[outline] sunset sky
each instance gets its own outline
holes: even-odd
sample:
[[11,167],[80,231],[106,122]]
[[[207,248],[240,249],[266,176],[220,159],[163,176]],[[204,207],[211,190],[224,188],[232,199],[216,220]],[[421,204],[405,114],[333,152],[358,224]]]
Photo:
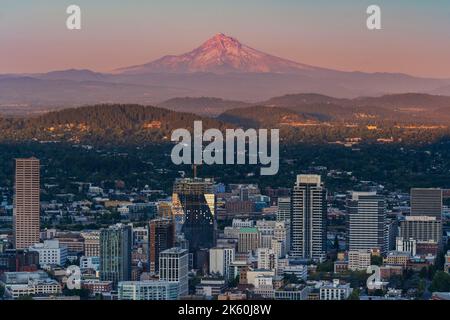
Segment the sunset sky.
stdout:
[[[96,1],[88,0],[0,0],[0,73],[30,73],[73,68],[83,68],[105,72],[121,67],[145,63],[168,54],[180,54],[193,49],[218,32],[225,33],[258,50],[306,64],[349,71],[386,72],[398,72],[421,76],[450,78],[450,0],[419,0],[316,0],[312,1],[288,0],[103,0]],[[366,7],[376,3],[382,7],[382,31],[369,31],[366,27]],[[66,7],[71,4],[78,4],[82,10],[82,31],[70,31],[66,29]]]

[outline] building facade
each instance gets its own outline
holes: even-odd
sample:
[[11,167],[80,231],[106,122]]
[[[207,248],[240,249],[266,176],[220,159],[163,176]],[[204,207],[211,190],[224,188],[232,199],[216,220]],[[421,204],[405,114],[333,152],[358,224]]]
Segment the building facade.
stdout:
[[118,287],[118,299],[121,300],[176,300],[178,297],[178,284],[175,282],[152,280],[146,281],[131,281],[119,282]]
[[443,196],[442,189],[434,188],[411,188],[411,216],[425,216],[434,217],[439,220],[443,219],[442,218],[442,213],[443,209],[442,206]]
[[347,199],[347,207],[348,219],[347,223],[348,229],[348,246],[350,251],[379,249],[384,255],[387,251],[387,225],[385,207],[385,201],[383,197],[378,195],[374,192],[351,192]]
[[326,190],[322,184],[320,175],[298,175],[296,183],[292,191],[291,200],[291,244],[291,256],[296,258],[309,259],[317,261],[323,261],[326,256],[326,221],[327,213]]
[[160,281],[175,282],[178,284],[178,293],[179,297],[187,295],[189,293],[188,282],[189,258],[189,254],[187,250],[176,247],[161,251],[159,260],[160,260],[159,264],[160,268],[159,271]]
[[39,242],[40,238],[40,161],[35,158],[29,158],[27,159],[16,159],[15,168],[15,183],[14,206],[13,213],[14,235],[15,249],[25,249]]
[[121,224],[117,224],[106,229],[101,230],[100,237],[100,279],[103,281],[112,281],[115,288],[119,281],[129,281],[131,278],[131,254],[132,232],[131,226]]
[[161,218],[149,221],[149,227],[148,245],[149,251],[148,255],[149,259],[149,266],[150,272],[157,273],[159,272],[159,258],[160,252],[166,250],[175,246],[175,226],[173,220],[165,218]]
[[33,251],[39,253],[39,263],[41,266],[50,265],[56,265],[63,266],[67,260],[68,255],[68,251],[67,247],[60,244],[58,240],[45,240],[44,243],[37,243],[32,246],[30,246],[29,251]]
[[181,222],[181,231],[189,242],[189,252],[194,255],[194,261],[196,258],[196,253],[201,249],[207,248],[208,249],[215,245],[215,223],[216,201],[213,189],[213,179],[187,178],[176,180],[173,187],[172,204],[173,213],[177,221]]

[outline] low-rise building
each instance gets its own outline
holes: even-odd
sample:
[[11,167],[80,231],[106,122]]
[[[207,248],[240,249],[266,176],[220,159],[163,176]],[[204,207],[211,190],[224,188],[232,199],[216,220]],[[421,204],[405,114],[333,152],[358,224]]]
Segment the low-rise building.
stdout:
[[35,244],[29,248],[29,251],[38,252],[39,256],[39,263],[41,266],[50,265],[64,265],[67,260],[68,250],[66,246],[61,245],[58,240],[45,240],[44,243],[39,243]]
[[274,293],[274,299],[277,300],[308,300],[309,295],[312,289],[310,287],[303,285],[296,284],[292,284],[287,286],[281,290],[276,290]]
[[306,280],[307,278],[308,273],[308,269],[306,265],[287,265],[289,266],[285,266],[283,270],[283,275],[286,275],[291,274],[295,275],[298,280]]
[[384,259],[384,264],[389,265],[394,265],[406,267],[407,263],[411,256],[409,252],[390,251]]
[[83,256],[81,257],[80,258],[80,269],[84,270],[87,269],[91,269],[97,271],[99,271],[100,261],[100,257],[96,256]]
[[165,281],[151,280],[146,281],[129,281],[119,282],[118,287],[118,299],[121,300],[177,300],[179,291],[177,282]]
[[109,292],[113,291],[113,282],[111,281],[102,281],[95,279],[91,279],[87,280],[82,280],[81,284],[81,288],[89,290],[93,295],[98,294]]
[[352,289],[349,284],[340,284],[339,280],[335,279],[332,283],[327,283],[322,285],[319,290],[320,300],[346,300],[350,295],[352,291]]
[[200,280],[202,281],[196,287],[196,295],[198,295],[203,296],[207,298],[211,298],[217,296],[223,292],[225,290],[226,286],[225,280],[221,279],[211,279],[205,278]]
[[348,271],[349,270],[349,266],[348,261],[335,261],[334,266],[334,273],[344,273]]
[[57,281],[50,278],[48,276],[44,271],[38,271],[36,272],[7,272],[2,275],[0,283],[5,287],[5,295],[15,299],[24,296],[32,296],[39,295],[43,296],[48,295],[55,295],[61,293],[61,285]]
[[371,264],[371,254],[370,250],[353,250],[348,252],[348,269],[353,271],[357,271],[366,270]]

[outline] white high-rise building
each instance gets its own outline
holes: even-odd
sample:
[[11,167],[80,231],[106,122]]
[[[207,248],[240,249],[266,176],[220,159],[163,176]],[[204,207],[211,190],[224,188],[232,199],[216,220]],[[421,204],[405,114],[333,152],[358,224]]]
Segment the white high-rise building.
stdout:
[[174,282],[178,282],[179,292],[179,297],[187,295],[189,291],[188,284],[189,258],[188,250],[176,247],[162,251],[160,254],[159,267],[159,275],[161,281]]

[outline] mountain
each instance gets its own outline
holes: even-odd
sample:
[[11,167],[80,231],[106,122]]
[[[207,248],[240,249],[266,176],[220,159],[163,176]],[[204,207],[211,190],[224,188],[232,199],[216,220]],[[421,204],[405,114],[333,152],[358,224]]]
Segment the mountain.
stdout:
[[240,43],[237,39],[219,33],[214,36],[205,42],[199,47],[187,53],[179,55],[168,55],[149,63],[116,70],[125,73],[184,73],[209,72],[218,74],[231,72],[246,73],[290,73],[297,72],[301,70],[309,70],[320,69],[311,66],[291,61],[267,54]]
[[384,121],[413,122],[418,123],[423,122],[444,123],[448,123],[450,119],[450,114],[445,113],[445,110],[450,110],[450,97],[425,94],[411,93],[397,94],[385,95],[377,97],[362,97],[351,99],[345,99],[337,98],[316,94],[294,94],[275,97],[260,103],[262,105],[277,107],[288,108],[297,112],[316,117],[324,121],[335,121],[339,120],[344,121]]
[[210,97],[183,97],[181,98],[176,98],[170,99],[157,105],[160,107],[176,111],[186,112],[203,115],[212,116],[216,116],[220,114],[229,109],[242,108],[250,106],[252,104],[240,101],[226,100],[218,98]]
[[[282,100],[266,102],[273,97],[291,94],[287,99],[295,99],[297,93],[316,93],[318,96],[310,95],[302,105],[313,101],[322,95],[336,97],[316,104],[331,107],[335,105],[341,106],[347,103],[341,99],[352,99],[364,96],[378,96],[411,93],[425,93],[450,94],[450,80],[414,77],[407,74],[350,72],[328,69],[283,59],[263,52],[241,43],[237,39],[221,34],[217,34],[197,48],[187,53],[167,56],[146,64],[119,69],[112,73],[100,73],[88,70],[62,70],[36,74],[8,74],[0,75],[0,114],[16,115],[31,114],[69,107],[106,103],[122,104],[126,103],[162,105],[175,110],[182,110],[208,115],[216,115],[228,109],[242,106],[231,101],[244,101],[256,104],[261,101],[266,101],[265,105],[276,105]],[[214,97],[225,100],[225,102],[183,100],[169,101],[178,97]],[[363,106],[374,101],[359,100]]]
[[51,72],[34,75],[36,78],[48,80],[62,80],[83,81],[101,81],[106,80],[107,76],[101,73],[95,72],[85,69],[70,69],[68,70],[63,70],[51,71]]

